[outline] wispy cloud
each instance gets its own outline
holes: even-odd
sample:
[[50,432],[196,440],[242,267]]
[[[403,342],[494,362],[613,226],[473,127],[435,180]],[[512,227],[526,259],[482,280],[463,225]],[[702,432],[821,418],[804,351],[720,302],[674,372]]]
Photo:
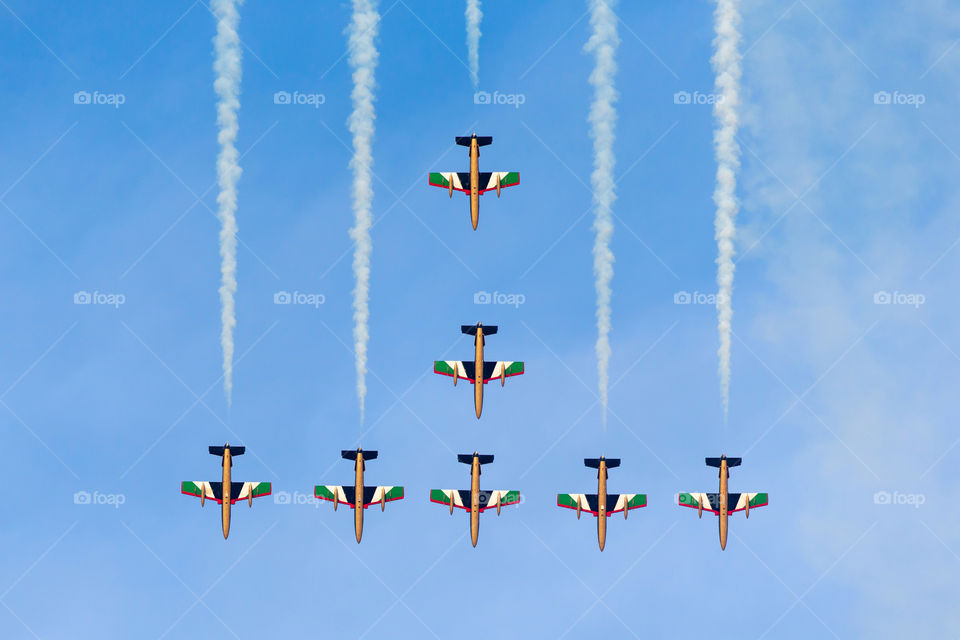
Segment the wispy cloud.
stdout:
[[355,282],[353,307],[354,311],[354,345],[357,379],[357,392],[362,424],[365,412],[367,347],[368,342],[370,258],[372,250],[370,231],[372,224],[371,208],[373,196],[371,167],[373,161],[371,148],[375,127],[374,94],[375,82],[375,70],[379,55],[375,43],[380,21],[376,0],[353,0],[353,17],[348,29],[349,49],[349,63],[353,70],[354,87],[352,93],[353,111],[347,120],[353,137],[354,155],[350,164],[354,174],[353,189],[353,207],[355,223],[349,233],[355,244],[353,267]]

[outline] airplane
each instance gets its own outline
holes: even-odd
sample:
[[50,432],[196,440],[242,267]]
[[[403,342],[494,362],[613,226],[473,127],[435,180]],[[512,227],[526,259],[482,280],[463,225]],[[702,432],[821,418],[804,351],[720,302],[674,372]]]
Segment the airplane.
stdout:
[[[356,540],[359,544],[362,536],[363,520],[363,512],[369,505],[379,503],[383,512],[386,502],[403,499],[405,489],[401,486],[364,486],[363,476],[365,468],[365,461],[377,458],[378,452],[373,450],[365,451],[359,448],[355,450],[341,450],[342,458],[355,461],[355,486],[337,486],[319,485],[315,486],[314,495],[316,499],[332,501],[335,511],[339,503],[346,504],[354,510]],[[363,490],[357,491],[357,486]]]
[[502,490],[484,491],[479,490],[479,479],[481,472],[481,465],[492,463],[494,459],[493,454],[457,454],[458,462],[471,465],[471,489],[451,490],[433,489],[430,493],[430,500],[436,503],[448,505],[452,516],[455,507],[470,511],[470,525],[472,545],[476,547],[478,538],[479,524],[479,514],[487,509],[496,507],[498,517],[501,507],[519,503],[520,499],[519,491],[515,490],[506,491]]
[[487,191],[496,190],[499,199],[501,189],[519,184],[519,172],[480,172],[478,159],[480,154],[479,147],[488,145],[492,143],[492,136],[484,136],[478,137],[475,132],[471,137],[457,136],[455,140],[457,145],[469,147],[470,172],[430,172],[429,177],[429,185],[448,189],[450,198],[455,190],[469,194],[472,227],[475,231],[478,225],[479,207],[479,196]]
[[728,493],[729,468],[741,465],[742,458],[728,458],[724,454],[719,458],[704,458],[707,466],[719,468],[719,493],[678,493],[678,505],[698,509],[698,517],[702,517],[702,511],[708,511],[718,516],[720,544],[722,550],[725,549],[727,536],[728,514],[743,510],[748,519],[750,509],[768,505],[768,493]]
[[231,506],[239,500],[247,500],[251,508],[254,498],[266,496],[271,494],[271,482],[231,482],[232,457],[245,454],[245,446],[231,447],[227,442],[223,446],[212,446],[208,447],[209,454],[222,457],[222,482],[184,481],[181,485],[181,494],[199,497],[202,508],[207,498],[213,500],[222,505],[222,527],[224,539],[228,537],[230,526]]
[[483,361],[483,351],[485,343],[485,336],[496,334],[499,327],[492,325],[484,327],[479,321],[476,325],[462,325],[460,330],[463,334],[475,336],[475,358],[473,362],[465,361],[434,361],[434,373],[453,377],[455,387],[459,378],[474,383],[475,399],[475,412],[478,419],[481,415],[483,396],[483,387],[488,381],[499,378],[503,387],[506,377],[524,374],[524,363],[516,361]]
[[622,511],[626,520],[629,510],[647,506],[647,499],[646,494],[613,494],[607,493],[607,485],[608,469],[620,466],[620,459],[606,459],[603,455],[599,458],[584,458],[585,466],[598,469],[598,494],[558,494],[557,501],[558,506],[576,510],[578,520],[583,510],[597,517],[597,525],[598,541],[600,550],[604,551],[606,532],[606,519],[608,515]]

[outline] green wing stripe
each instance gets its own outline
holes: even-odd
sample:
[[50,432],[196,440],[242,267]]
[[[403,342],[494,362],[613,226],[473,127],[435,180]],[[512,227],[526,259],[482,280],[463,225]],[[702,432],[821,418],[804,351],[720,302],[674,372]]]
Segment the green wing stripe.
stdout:
[[754,498],[749,501],[751,507],[759,505],[763,506],[768,504],[768,493],[757,493]]
[[202,490],[197,484],[191,481],[185,481],[181,483],[181,492],[184,494],[199,496],[202,494]]
[[577,504],[575,499],[569,494],[558,494],[558,506],[562,506],[576,509]]
[[253,483],[252,492],[252,497],[258,497],[272,494],[271,493],[271,483],[267,482],[260,482],[258,483]]
[[637,494],[627,502],[627,509],[632,508],[645,507],[647,504],[647,498],[646,494]]
[[385,499],[388,500],[402,499],[404,496],[404,487],[392,487],[386,493]]
[[507,172],[506,175],[501,178],[501,187],[512,186],[519,184],[519,172]]
[[691,494],[687,493],[679,493],[678,500],[679,504],[683,505],[687,505],[697,507],[699,504],[698,500]]
[[434,361],[434,369],[435,373],[444,374],[453,376],[457,374],[454,369],[444,361]]
[[518,503],[520,499],[520,494],[518,490],[511,490],[513,491],[508,491],[502,495],[501,500],[501,505],[506,505]]
[[325,499],[335,501],[336,499],[333,492],[329,490],[326,486],[320,485],[315,486],[315,497],[319,499]]
[[449,187],[450,183],[444,176],[442,173],[434,172],[429,173],[429,184],[438,186]]
[[444,504],[449,504],[452,498],[448,498],[444,491],[439,489],[435,489],[430,491],[430,500],[436,502]]
[[516,375],[524,373],[524,362],[520,361],[521,362],[513,362],[507,367],[506,371],[506,375]]

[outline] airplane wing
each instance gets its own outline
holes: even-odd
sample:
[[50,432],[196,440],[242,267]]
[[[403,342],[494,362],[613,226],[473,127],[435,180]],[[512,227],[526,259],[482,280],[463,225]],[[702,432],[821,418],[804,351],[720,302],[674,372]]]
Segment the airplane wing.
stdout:
[[[496,190],[498,177],[500,182],[500,187],[504,188],[517,185],[519,184],[519,172],[479,172],[478,180],[479,192],[481,194],[487,191]],[[469,187],[469,174],[463,174],[467,176],[467,184]]]
[[707,511],[715,514],[719,514],[720,503],[718,493],[680,493],[678,496],[678,505],[697,509],[703,504],[703,511]]
[[382,502],[387,502],[404,498],[404,491],[403,487],[393,486],[363,486],[363,503],[364,508],[372,504],[378,504]]
[[[579,499],[581,511],[589,513],[595,516],[599,516],[599,500],[597,494],[558,494],[557,504],[561,507],[576,509]],[[629,510],[643,507],[647,505],[646,494],[607,494],[607,515],[623,511],[625,508]]]
[[524,362],[518,361],[484,361],[483,382],[485,384],[491,380],[518,375],[524,374]]
[[474,362],[448,361],[434,361],[434,371],[435,373],[473,382]]
[[507,491],[501,490],[494,490],[492,491],[479,491],[479,511],[482,512],[487,509],[499,506],[506,506],[520,503],[520,492],[516,490]]
[[745,510],[748,502],[751,509],[768,505],[768,493],[728,493],[728,513]]
[[[183,481],[180,489],[183,494],[199,497],[203,494],[205,499],[211,499],[218,503],[223,503],[223,491],[222,482]],[[271,482],[233,482],[231,486],[231,504],[241,500],[247,500],[251,495],[255,498],[271,494]]]
[[452,189],[458,191],[469,193],[470,189],[470,172],[431,172],[429,175],[429,185],[449,189],[452,182]]
[[433,489],[430,493],[430,501],[449,506],[453,501],[453,506],[469,511],[470,509],[470,490],[451,490]]
[[355,486],[341,486],[319,485],[315,487],[314,498],[349,505],[352,509],[355,505]]
[[607,494],[607,513],[609,514],[621,512],[625,510],[630,510],[647,506],[647,499],[646,494]]
[[231,482],[231,504],[241,500],[246,500],[265,496],[271,494],[271,483],[267,482]]

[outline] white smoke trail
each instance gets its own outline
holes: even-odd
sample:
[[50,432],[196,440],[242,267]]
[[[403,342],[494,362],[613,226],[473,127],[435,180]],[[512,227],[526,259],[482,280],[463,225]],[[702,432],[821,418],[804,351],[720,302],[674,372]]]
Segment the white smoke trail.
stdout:
[[467,31],[467,40],[470,72],[473,85],[475,92],[478,88],[479,84],[479,42],[481,34],[480,27],[480,23],[483,15],[480,6],[480,0],[467,0],[466,9]]
[[353,192],[353,209],[356,223],[349,233],[355,244],[353,268],[355,278],[354,301],[354,332],[357,385],[361,424],[364,418],[366,387],[365,381],[368,341],[370,256],[372,249],[370,230],[372,223],[371,209],[373,196],[371,167],[373,162],[371,148],[375,119],[374,100],[375,70],[379,55],[375,45],[380,19],[375,0],[353,0],[353,18],[348,30],[349,44],[349,62],[353,70],[354,87],[352,93],[353,111],[347,120],[353,137],[354,155],[350,164],[354,173]]
[[619,40],[617,33],[617,19],[612,9],[613,0],[589,0],[593,32],[585,47],[586,51],[594,53],[596,64],[589,80],[594,89],[594,97],[589,116],[594,152],[594,167],[591,177],[595,214],[594,229],[596,234],[593,251],[597,307],[596,311],[598,334],[596,345],[599,390],[603,409],[603,422],[605,428],[608,400],[608,370],[610,355],[609,333],[611,326],[611,283],[614,257],[609,245],[613,232],[612,207],[616,198],[613,175],[615,160],[613,151],[614,131],[617,116],[614,106],[618,96],[613,84],[616,68],[615,55]]
[[217,21],[217,31],[214,41],[215,56],[214,67],[216,75],[214,86],[218,99],[217,107],[218,139],[220,146],[217,162],[219,193],[217,198],[219,219],[221,223],[219,238],[221,261],[221,284],[219,291],[222,308],[221,318],[222,322],[221,340],[223,355],[224,388],[228,404],[232,401],[232,369],[234,350],[233,330],[236,324],[234,296],[237,290],[236,271],[236,241],[237,228],[235,215],[237,206],[236,184],[241,174],[235,142],[237,137],[240,83],[242,74],[240,41],[237,33],[239,18],[237,7],[243,0],[213,0],[212,9]]
[[735,221],[739,206],[735,196],[736,173],[739,168],[740,149],[736,139],[738,124],[739,86],[741,75],[741,56],[737,48],[740,42],[738,0],[718,0],[714,16],[716,36],[714,40],[715,52],[711,61],[716,74],[715,89],[719,96],[714,105],[714,114],[718,126],[714,134],[715,155],[717,163],[716,184],[713,199],[716,206],[715,225],[715,238],[718,246],[717,299],[718,330],[720,345],[718,350],[720,379],[725,419],[728,413],[729,403],[731,324],[733,314],[731,301],[735,266],[733,260],[734,253]]

